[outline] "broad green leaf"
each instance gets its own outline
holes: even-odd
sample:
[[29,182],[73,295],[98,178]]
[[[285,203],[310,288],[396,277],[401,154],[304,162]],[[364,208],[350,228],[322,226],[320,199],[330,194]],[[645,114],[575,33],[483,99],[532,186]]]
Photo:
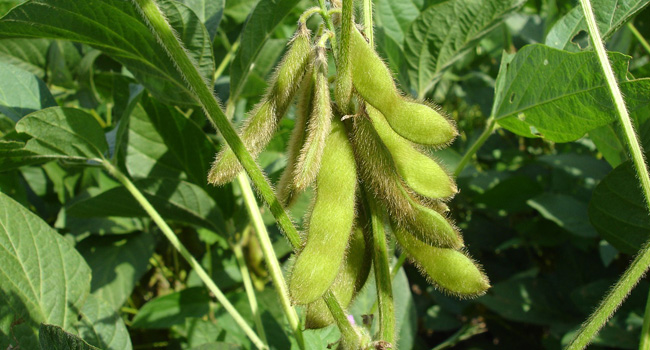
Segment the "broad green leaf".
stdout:
[[0,172],[14,170],[22,166],[40,163],[48,161],[48,157],[39,155],[34,152],[25,149],[25,143],[18,141],[0,141]]
[[478,43],[480,39],[502,22],[505,16],[522,5],[524,1],[520,0],[486,1],[478,0],[450,0],[432,6],[423,11],[414,21],[406,34],[405,41],[405,49],[411,83],[420,97],[424,96],[439,79],[444,71]]
[[138,233],[126,236],[112,236],[104,237],[90,236],[77,245],[77,249],[84,258],[92,270],[91,293],[103,299],[111,310],[118,310],[126,301],[131,294],[136,284],[142,276],[146,272],[155,247],[155,239],[153,235],[145,233]]
[[81,311],[80,320],[78,326],[80,336],[87,342],[104,350],[131,350],[132,346],[129,334],[121,317],[111,305],[101,298],[91,294],[86,301]]
[[0,0],[0,16],[4,15],[5,14],[14,7],[27,0]]
[[236,55],[231,63],[230,74],[230,88],[231,100],[237,97],[240,93],[253,65],[266,41],[270,38],[276,28],[299,1],[297,0],[260,0],[251,14],[247,22],[241,35],[241,45]]
[[[134,181],[134,183],[162,216],[169,220],[195,225],[206,228],[219,233],[225,233],[225,224],[220,209],[212,198],[200,186],[183,181],[171,179],[153,178]],[[90,192],[82,194],[72,201],[66,209],[68,215],[82,217],[103,217],[107,216],[128,217],[148,217],[147,213],[124,187],[118,187],[100,193]]]
[[589,206],[589,216],[592,223],[601,235],[605,239],[618,250],[630,254],[634,254],[650,236],[650,219],[635,171],[631,162],[627,161],[616,168],[601,181],[594,191]]
[[210,35],[210,38],[213,40],[216,34],[223,15],[224,5],[225,0],[179,0],[179,2],[183,3],[193,10],[205,27]]
[[45,70],[47,59],[47,54],[51,41],[47,39],[5,39],[0,41],[0,61],[6,63],[10,64],[27,71],[35,75],[42,80],[45,76]]
[[[101,349],[88,344],[84,340],[73,334],[65,331],[59,326],[42,323],[39,330],[40,348],[42,350],[99,350]],[[22,344],[19,348],[23,348]]]
[[52,95],[43,81],[31,73],[10,64],[0,62],[0,112],[16,122],[26,115],[44,108],[57,105]]
[[[526,46],[514,55],[504,55],[496,85],[495,99],[492,114],[501,126],[517,134],[527,137],[539,137],[558,142],[566,142],[579,139],[587,132],[598,127],[611,123],[615,117],[615,110],[603,75],[596,57],[592,52],[570,53],[538,44]],[[650,102],[650,79],[627,80],[626,76],[629,57],[618,53],[610,53],[614,71],[619,80],[620,86],[631,111],[643,108]]]
[[[0,38],[47,38],[68,40],[90,45],[108,54],[127,67],[140,82],[153,94],[168,102],[178,104],[192,104],[196,101],[165,51],[158,43],[131,2],[120,0],[33,0],[21,5],[0,19]],[[214,62],[209,35],[196,15],[185,5],[169,0],[159,0],[157,2],[178,34],[193,60],[198,63],[202,76],[209,80],[214,69]]]
[[403,45],[405,34],[413,21],[420,15],[420,11],[422,0],[407,0],[401,1],[381,0],[377,0],[374,5],[375,13],[375,24],[383,29],[385,35],[389,36],[401,46]]
[[209,312],[209,308],[210,297],[206,289],[201,287],[186,288],[185,290],[158,297],[148,302],[142,306],[132,321],[132,327],[137,328],[168,328],[174,325],[183,324],[186,318],[195,317],[201,317],[205,315]]
[[[588,34],[588,30],[581,5],[579,4],[555,23],[547,35],[545,42],[548,46],[573,52],[577,52],[582,50],[591,45]],[[598,28],[603,40],[607,40],[610,37],[633,16],[638,13],[650,3],[648,0],[629,0],[623,1],[601,0],[592,0],[591,2]]]
[[581,237],[586,237],[590,238],[598,235],[594,227],[590,224],[587,212],[587,204],[580,201],[571,196],[560,194],[545,193],[527,201],[527,203],[541,214],[545,218],[554,222],[559,226],[571,233]]
[[38,349],[37,335],[39,326],[43,322],[60,326],[72,332],[77,321],[77,315],[89,293],[91,276],[90,269],[81,256],[68,242],[40,218],[4,194],[0,192],[0,268],[0,349],[7,349],[11,344],[15,347],[20,344],[21,349]]
[[571,175],[589,180],[590,181],[598,181],[605,177],[612,169],[607,163],[601,159],[598,159],[589,154],[567,153],[560,153],[562,154],[546,155],[537,158],[540,162],[545,163],[555,168],[560,169]]
[[108,147],[104,133],[97,120],[91,115],[79,109],[56,107],[52,107],[33,113],[19,121],[16,125],[16,131],[27,134],[32,137],[25,146],[25,150],[44,156],[55,158],[61,158],[82,160],[91,159],[99,161],[103,159]]

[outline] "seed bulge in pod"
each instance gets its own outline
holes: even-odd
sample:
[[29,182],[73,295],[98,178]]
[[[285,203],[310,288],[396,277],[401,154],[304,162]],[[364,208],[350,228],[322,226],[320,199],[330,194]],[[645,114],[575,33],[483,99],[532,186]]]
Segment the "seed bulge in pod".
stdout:
[[296,261],[291,271],[289,285],[290,295],[295,304],[307,304],[313,302],[322,296],[334,282],[342,264],[355,217],[356,166],[352,149],[342,122],[334,119],[331,132],[327,139],[323,154],[321,167],[316,182],[316,194],[309,219],[305,245],[297,255]]
[[353,84],[356,90],[363,98],[367,102],[379,110],[386,118],[391,127],[400,135],[415,143],[434,146],[446,145],[457,136],[457,130],[452,123],[428,105],[416,102],[401,96],[395,84],[390,71],[357,29],[353,28],[350,43],[350,49],[352,76]]

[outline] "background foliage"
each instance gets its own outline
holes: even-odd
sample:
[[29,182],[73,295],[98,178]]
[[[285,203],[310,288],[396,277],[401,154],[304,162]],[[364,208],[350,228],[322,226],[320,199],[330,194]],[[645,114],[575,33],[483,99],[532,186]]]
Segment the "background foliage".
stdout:
[[[207,185],[206,176],[212,158],[222,144],[171,62],[128,0],[0,0],[0,119],[0,349],[20,344],[21,349],[54,348],[53,343],[76,349],[249,349],[251,344],[162,235],[126,189],[99,166],[108,159],[130,176],[246,319],[253,324],[234,247],[241,247],[256,288],[265,330],[272,349],[287,349],[296,346],[262,261],[259,245],[252,234],[240,240],[249,223],[239,188],[233,185],[216,188]],[[649,236],[650,222],[596,57],[591,50],[581,9],[570,0],[411,0],[405,1],[375,0],[376,44],[404,91],[437,102],[456,122],[462,134],[448,150],[433,152],[453,173],[467,150],[493,120],[497,129],[477,152],[474,160],[457,175],[460,192],[450,204],[451,213],[462,230],[471,255],[481,262],[494,285],[485,297],[462,301],[439,293],[408,263],[393,280],[400,349],[441,349],[447,347],[558,349],[567,342]],[[292,0],[157,0],[189,51],[237,124],[264,92],[267,79],[293,32],[299,15],[316,2]],[[649,1],[592,1],[614,69],[644,145],[650,148],[650,45],[650,18]],[[643,280],[595,340],[594,348],[633,348],[637,347],[649,285]],[[292,111],[259,161],[271,180],[276,182],[285,164],[284,151],[294,121]],[[305,332],[308,349],[322,349],[339,338],[337,328]],[[358,319],[371,311],[376,294],[371,280],[349,311]],[[268,212],[263,212],[278,256],[286,263],[291,251]],[[310,199],[306,194],[291,211],[300,225]],[[315,31],[320,20],[313,18],[307,23]]]

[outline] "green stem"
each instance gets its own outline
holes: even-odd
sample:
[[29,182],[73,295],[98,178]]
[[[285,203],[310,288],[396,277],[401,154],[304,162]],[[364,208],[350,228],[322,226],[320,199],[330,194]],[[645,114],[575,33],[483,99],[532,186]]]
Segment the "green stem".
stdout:
[[160,215],[144,196],[130,180],[130,179],[109,162],[105,160],[103,164],[106,170],[122,184],[131,194],[147,213],[156,224],[175,249],[183,256],[190,266],[197,274],[207,287],[215,296],[218,301],[225,309],[256,346],[259,349],[267,349],[267,347],[228,300],[218,287],[212,280],[199,263],[191,254],[178,238]]
[[497,127],[495,117],[489,117],[486,122],[485,128],[479,137],[465,154],[461,160],[458,164],[454,172],[454,177],[458,177],[459,175],[468,163],[480,148],[487,140],[492,133]]
[[647,298],[646,305],[641,333],[639,348],[639,350],[650,350],[650,290]]
[[[237,260],[244,286],[255,323],[256,328],[262,341],[266,344],[268,343],[259,311],[258,305],[249,270],[245,260],[241,245],[248,233],[244,232],[242,239],[242,241],[232,245],[232,249]],[[249,229],[245,230],[249,231]]]
[[319,12],[322,16],[323,10],[319,7],[312,7],[303,12],[299,18],[298,22],[304,24],[306,24],[307,20],[313,15]]
[[634,25],[632,22],[628,22],[627,25],[630,30],[638,41],[639,41],[646,51],[650,54],[650,44],[643,36]]
[[368,202],[371,216],[373,243],[373,264],[375,275],[377,294],[377,299],[379,308],[380,330],[379,328],[380,339],[391,344],[395,344],[395,323],[394,304],[392,288],[392,282],[386,238],[384,230],[384,222],[381,210],[373,198],[368,195],[366,197]]
[[285,280],[266,227],[264,223],[256,200],[247,177],[245,173],[240,173],[237,179],[241,189],[248,212],[262,249],[264,254],[265,260],[278,295],[285,314],[289,322],[291,328],[295,334],[298,344],[301,349],[305,349],[305,346],[300,322],[297,314],[295,310],[291,305],[287,285]]
[[[632,123],[628,114],[623,97],[618,86],[606,53],[593,13],[592,7],[589,0],[581,0],[581,3],[590,34],[591,40],[602,68],[624,132],[641,185],[648,208],[650,209],[650,179],[642,150]],[[650,264],[650,240],[642,246],[639,253],[623,275],[580,329],[568,347],[568,349],[581,349],[587,346],[591,340],[613,314],[644,274]]]
[[370,46],[374,46],[374,37],[373,14],[373,7],[372,0],[364,0],[363,8],[364,18],[364,32],[369,42]]
[[221,76],[233,57],[240,45],[240,41],[241,37],[239,37],[236,41],[230,48],[228,52],[224,57],[220,64],[217,68],[213,76],[213,82],[216,82],[220,76]]
[[402,252],[397,261],[391,270],[391,279],[394,280],[398,273],[400,269],[406,260],[407,259],[407,255],[403,252]]
[[342,341],[345,345],[344,349],[361,349],[361,336],[352,324],[351,324],[345,311],[341,306],[332,292],[329,290],[323,295],[323,299],[331,313],[335,322],[341,333]]

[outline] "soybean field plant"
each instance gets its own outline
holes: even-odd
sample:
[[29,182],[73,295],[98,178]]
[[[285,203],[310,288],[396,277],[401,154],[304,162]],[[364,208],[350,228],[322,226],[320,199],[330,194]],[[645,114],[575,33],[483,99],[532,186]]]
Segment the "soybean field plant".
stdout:
[[650,283],[643,277],[650,264],[650,181],[643,149],[650,147],[650,0],[0,0],[0,349],[113,349],[475,349],[650,349]]

